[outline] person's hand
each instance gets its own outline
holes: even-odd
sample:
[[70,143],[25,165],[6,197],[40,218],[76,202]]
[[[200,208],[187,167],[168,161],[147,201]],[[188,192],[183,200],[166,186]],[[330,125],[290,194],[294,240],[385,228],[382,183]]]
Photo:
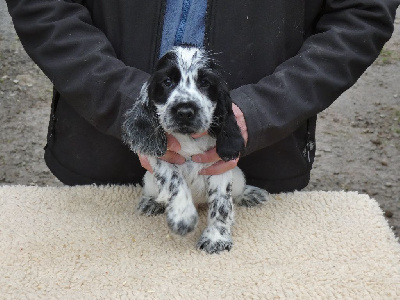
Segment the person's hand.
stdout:
[[[161,159],[168,162],[172,164],[182,164],[185,162],[185,158],[176,152],[180,151],[181,147],[178,141],[174,136],[167,134],[167,150],[164,156],[163,156],[159,158]],[[142,166],[143,167],[151,173],[153,173],[153,170],[146,156],[141,154],[138,154],[139,159]]]
[[[215,163],[199,172],[200,175],[218,175],[223,173],[236,167],[238,163],[239,159],[231,160],[226,162],[221,160],[221,159],[216,152],[216,148],[215,147],[203,153],[192,156],[192,161],[200,163]],[[248,135],[246,123],[242,112],[239,107],[232,103],[232,109],[239,127],[240,129],[246,145],[248,139]],[[207,134],[207,132],[201,133],[203,134],[192,135],[193,138],[197,138]]]
[[[216,151],[215,147],[203,153],[192,156],[192,161],[200,163],[215,163],[199,172],[200,175],[217,175],[222,174],[236,167],[239,160],[239,158],[225,162],[221,160]],[[159,158],[173,164],[183,164],[186,159],[176,152],[180,151],[181,147],[177,139],[171,135],[167,134],[167,151],[165,155]],[[232,103],[232,109],[246,145],[248,138],[247,128],[243,114],[239,107]],[[143,167],[150,172],[153,173],[152,168],[146,156],[138,154],[139,159],[142,166]],[[192,138],[199,138],[207,134],[207,131],[202,133],[192,134]]]

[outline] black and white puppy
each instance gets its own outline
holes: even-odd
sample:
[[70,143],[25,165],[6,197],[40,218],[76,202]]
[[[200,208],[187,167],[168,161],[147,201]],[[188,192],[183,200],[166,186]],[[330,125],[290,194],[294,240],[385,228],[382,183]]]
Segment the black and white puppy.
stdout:
[[[232,246],[231,229],[234,217],[233,204],[252,206],[266,201],[269,195],[266,191],[246,184],[242,171],[237,167],[221,175],[205,176],[198,175],[198,171],[210,165],[193,162],[191,156],[202,153],[216,146],[217,153],[225,161],[236,159],[244,147],[244,141],[232,110],[232,104],[227,85],[223,79],[214,60],[210,58],[207,52],[199,48],[188,46],[180,46],[174,48],[163,56],[158,63],[156,71],[143,86],[138,100],[126,114],[126,119],[123,125],[124,141],[132,151],[148,156],[154,174],[147,172],[144,177],[142,197],[137,210],[143,215],[155,215],[166,212],[168,226],[175,234],[184,235],[195,229],[198,219],[195,203],[208,202],[208,225],[198,242],[197,247],[210,253],[218,253],[224,250],[230,250]],[[166,133],[173,135],[180,142],[181,148],[179,154],[186,158],[184,165],[174,165],[159,159],[167,151],[167,142]],[[190,134],[208,131],[208,135],[195,139]]]

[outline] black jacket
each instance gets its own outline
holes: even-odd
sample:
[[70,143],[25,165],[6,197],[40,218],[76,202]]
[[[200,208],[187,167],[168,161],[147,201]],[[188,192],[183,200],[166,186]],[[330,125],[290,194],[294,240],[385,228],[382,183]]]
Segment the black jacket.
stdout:
[[[316,114],[326,108],[344,91],[351,86],[376,58],[384,44],[391,37],[395,12],[400,0],[209,0],[206,26],[205,47],[218,54],[217,58],[226,71],[233,101],[240,107],[245,116],[249,134],[249,141],[240,163],[250,183],[261,186],[272,192],[300,189],[307,184],[315,150],[314,141]],[[165,1],[157,0],[113,0],[60,1],[30,0],[6,0],[19,37],[27,52],[54,84],[55,89],[45,159],[52,172],[66,184],[103,183],[128,183],[139,182],[143,172],[138,172],[138,160],[121,142],[121,125],[125,111],[134,103],[141,87],[155,67],[161,38]]]

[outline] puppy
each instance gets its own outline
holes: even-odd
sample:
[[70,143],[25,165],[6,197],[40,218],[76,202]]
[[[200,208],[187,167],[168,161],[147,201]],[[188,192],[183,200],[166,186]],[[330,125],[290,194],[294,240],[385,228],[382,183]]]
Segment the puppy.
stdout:
[[[172,232],[181,235],[185,235],[194,229],[198,221],[198,215],[195,205],[204,202],[208,203],[208,226],[203,232],[196,247],[209,253],[218,253],[232,248],[231,227],[234,220],[233,203],[240,205],[251,206],[265,202],[269,196],[266,191],[246,184],[242,171],[237,167],[220,175],[207,176],[198,175],[198,171],[212,164],[197,164],[191,160],[191,156],[202,153],[214,147],[223,161],[236,159],[244,147],[244,141],[232,110],[232,103],[227,86],[216,63],[204,50],[189,46],[179,46],[166,53],[159,61],[155,72],[143,86],[138,100],[126,114],[126,119],[123,125],[124,141],[133,151],[147,156],[153,169],[153,173],[148,172],[144,175],[142,197],[137,209],[141,214],[150,216],[166,212],[168,225]],[[173,135],[179,142],[181,146],[180,154],[187,160],[183,165],[174,165],[157,158],[164,155],[167,149],[166,133]],[[195,139],[190,134],[208,131],[208,135]]]

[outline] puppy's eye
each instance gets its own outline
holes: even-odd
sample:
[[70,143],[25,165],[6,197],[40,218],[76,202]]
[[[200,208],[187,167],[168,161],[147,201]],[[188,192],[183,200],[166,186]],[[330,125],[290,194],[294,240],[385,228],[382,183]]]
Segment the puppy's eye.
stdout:
[[169,77],[167,78],[164,80],[163,80],[162,84],[163,86],[168,88],[172,87],[174,83],[173,82]]
[[201,88],[208,88],[210,86],[210,82],[206,79],[203,78],[202,80],[201,78],[199,83]]

